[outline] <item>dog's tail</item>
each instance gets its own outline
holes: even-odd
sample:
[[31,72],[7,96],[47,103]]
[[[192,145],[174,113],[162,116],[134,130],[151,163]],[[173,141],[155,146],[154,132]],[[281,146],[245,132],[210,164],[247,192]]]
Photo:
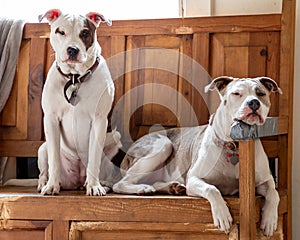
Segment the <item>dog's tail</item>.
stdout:
[[121,138],[121,134],[115,129],[111,130],[113,131],[107,133],[106,136],[106,138],[104,146],[104,153],[107,159],[108,158],[110,160],[115,156],[122,147]]

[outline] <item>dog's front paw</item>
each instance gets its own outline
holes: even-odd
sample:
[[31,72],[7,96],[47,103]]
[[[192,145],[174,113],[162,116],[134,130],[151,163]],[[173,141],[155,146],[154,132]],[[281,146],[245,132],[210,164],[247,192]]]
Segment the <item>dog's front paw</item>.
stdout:
[[218,229],[228,234],[233,220],[225,201],[221,204],[218,204],[214,207],[212,207],[212,212],[214,223],[215,226],[219,228]]
[[104,187],[98,182],[99,183],[92,184],[87,182],[85,185],[86,189],[86,195],[91,196],[104,196],[106,195],[106,191]]
[[277,214],[277,209],[274,210],[274,209],[267,211],[269,210],[264,209],[262,216],[262,218],[260,227],[264,234],[265,235],[268,237],[272,236],[276,230],[277,228],[278,215]]
[[45,176],[41,177],[40,177],[38,181],[38,185],[37,188],[38,192],[41,192],[43,187],[47,184],[48,178]]
[[46,185],[45,184],[42,188],[41,186],[41,194],[46,195],[58,195],[60,190],[60,186],[59,181],[57,183],[56,181],[54,182],[49,180]]

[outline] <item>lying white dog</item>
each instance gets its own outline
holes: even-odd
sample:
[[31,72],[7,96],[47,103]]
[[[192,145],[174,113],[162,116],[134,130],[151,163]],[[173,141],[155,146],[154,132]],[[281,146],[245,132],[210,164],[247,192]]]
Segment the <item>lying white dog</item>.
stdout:
[[[211,118],[208,125],[202,126],[174,129],[152,133],[141,138],[130,147],[120,167],[127,171],[124,177],[113,186],[113,190],[118,193],[141,194],[153,193],[157,191],[172,194],[184,194],[186,190],[187,195],[207,198],[211,205],[214,223],[220,230],[228,232],[232,223],[232,217],[226,204],[221,194],[230,195],[237,193],[239,188],[238,178],[239,171],[236,145],[230,137],[231,124],[238,119],[250,125],[256,124],[260,126],[264,123],[270,108],[270,101],[269,96],[271,92],[281,92],[281,90],[273,80],[267,77],[255,78],[236,79],[229,77],[220,77],[215,79],[206,87],[206,91],[211,90],[218,90],[221,102],[216,112]],[[274,181],[269,169],[268,160],[259,138],[255,143],[255,164],[256,168],[255,175],[257,192],[266,198],[262,218],[261,227],[265,235],[271,236],[277,227],[279,197],[275,187]]]
[[113,185],[110,176],[114,167],[109,160],[118,150],[120,142],[120,136],[118,132],[107,133],[107,116],[111,108],[114,97],[114,85],[107,65],[101,54],[101,48],[97,41],[96,29],[102,21],[111,26],[111,22],[98,13],[92,12],[85,16],[62,14],[60,10],[53,9],[40,16],[40,22],[44,17],[49,21],[51,28],[50,41],[55,53],[56,60],[50,68],[42,94],[42,106],[44,114],[44,124],[46,141],[38,150],[38,164],[40,172],[38,187],[42,194],[59,194],[60,188],[73,189],[85,185],[87,195],[106,195],[106,189],[100,184],[101,179],[109,186]]

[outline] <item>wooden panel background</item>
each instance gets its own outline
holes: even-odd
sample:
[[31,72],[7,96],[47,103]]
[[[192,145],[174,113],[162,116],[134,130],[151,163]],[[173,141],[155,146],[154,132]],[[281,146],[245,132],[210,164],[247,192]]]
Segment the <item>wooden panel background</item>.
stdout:
[[[257,15],[254,22],[250,16],[232,17],[222,17],[223,22],[217,17],[180,19],[115,21],[112,27],[101,25],[97,33],[99,41],[102,47],[102,54],[107,60],[116,88],[115,104],[119,107],[112,110],[112,116],[117,122],[112,121],[112,127],[117,127],[122,134],[124,142],[128,142],[158,128],[165,128],[206,124],[210,115],[219,103],[218,97],[214,94],[205,94],[203,90],[205,85],[214,77],[222,75],[229,75],[237,77],[251,77],[265,75],[274,78],[280,85],[279,72],[280,15]],[[7,104],[0,117],[0,155],[19,156],[36,156],[38,147],[44,140],[41,105],[40,104],[43,85],[47,73],[54,59],[54,53],[49,42],[49,24],[26,24],[16,74],[14,86]],[[279,98],[272,95],[272,103],[271,116],[279,116]],[[280,99],[288,97],[283,95]],[[277,152],[273,149],[269,152]]]

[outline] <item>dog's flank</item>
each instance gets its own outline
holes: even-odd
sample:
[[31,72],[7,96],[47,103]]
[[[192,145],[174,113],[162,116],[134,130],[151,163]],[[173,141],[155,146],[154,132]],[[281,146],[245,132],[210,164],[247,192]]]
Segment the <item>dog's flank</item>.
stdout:
[[[233,220],[222,194],[231,195],[238,192],[239,165],[237,161],[229,161],[227,155],[232,154],[237,154],[237,149],[230,136],[231,125],[234,121],[239,120],[251,125],[255,124],[262,125],[266,118],[270,108],[270,102],[269,95],[273,92],[282,93],[275,81],[266,77],[238,79],[227,77],[220,77],[215,79],[206,87],[206,91],[218,91],[221,101],[220,105],[208,124],[203,126],[175,129],[154,133],[144,136],[131,146],[121,166],[127,171],[121,180],[113,186],[113,190],[120,193],[141,194],[147,194],[155,192],[161,192],[175,194],[183,194],[185,185],[187,195],[206,198],[210,201],[214,225],[224,232],[228,232]],[[274,181],[269,169],[267,157],[258,138],[255,142],[255,179],[258,193],[267,198],[263,209],[261,227],[265,235],[271,236],[277,228],[277,211],[279,200]]]

